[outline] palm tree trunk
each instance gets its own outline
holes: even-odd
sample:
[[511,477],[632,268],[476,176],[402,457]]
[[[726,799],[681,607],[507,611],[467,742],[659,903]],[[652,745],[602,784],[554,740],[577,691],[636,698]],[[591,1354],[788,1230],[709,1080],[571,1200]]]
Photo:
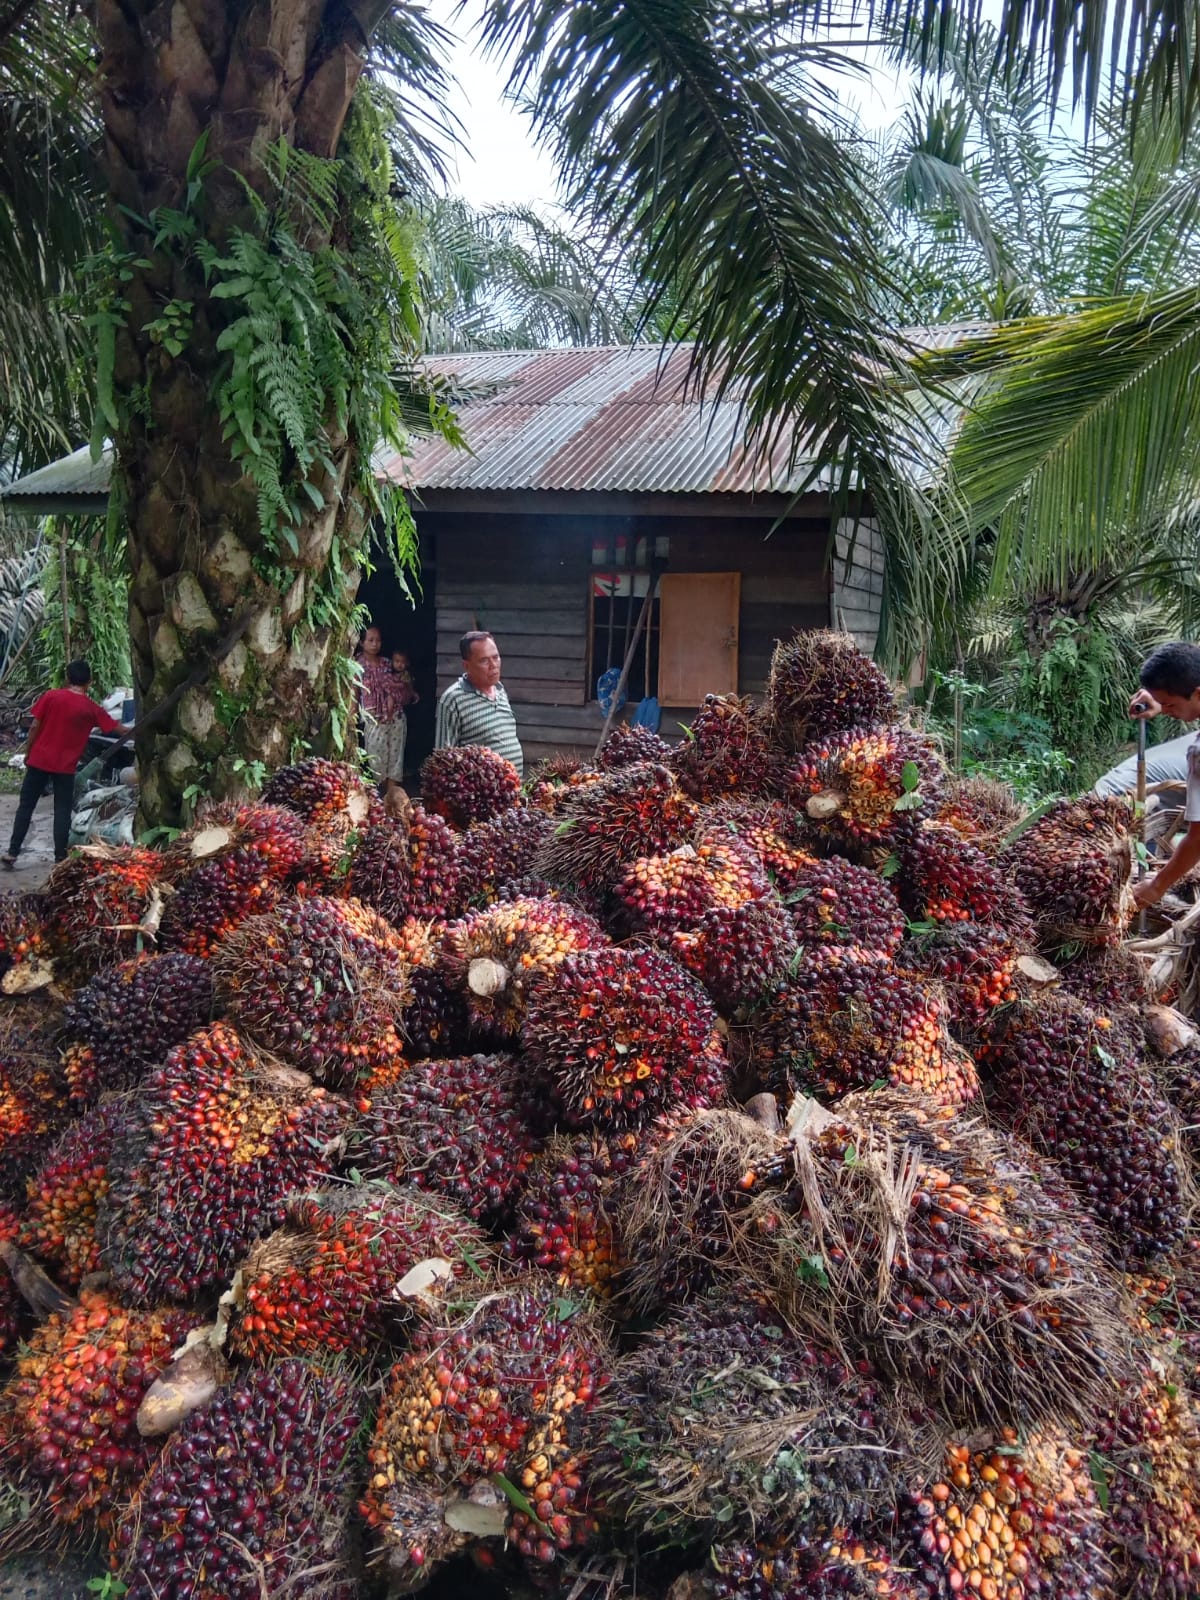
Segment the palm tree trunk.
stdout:
[[[206,683],[190,688],[138,745],[143,817],[148,824],[178,824],[192,793],[238,794],[257,762],[271,768],[287,760],[300,740],[319,742],[344,691],[333,665],[346,650],[366,521],[351,488],[361,442],[343,433],[328,440],[330,469],[312,480],[322,497],[294,530],[294,546],[273,557],[268,574],[256,488],[225,437],[213,398],[225,358],[217,341],[231,314],[192,255],[154,247],[151,220],[158,209],[185,207],[195,154],[206,132],[205,159],[215,164],[196,214],[208,239],[220,248],[254,213],[248,190],[267,194],[267,151],[279,141],[325,158],[336,151],[377,13],[364,6],[318,0],[97,0],[106,158],[113,213],[125,249],[124,316],[116,330],[112,378],[119,511],[128,533],[131,578],[130,621],[134,673],[143,711],[165,700],[214,652],[221,659]],[[172,356],[148,329],[172,302],[191,308],[186,348]],[[308,608],[318,585],[324,598],[318,626]]]

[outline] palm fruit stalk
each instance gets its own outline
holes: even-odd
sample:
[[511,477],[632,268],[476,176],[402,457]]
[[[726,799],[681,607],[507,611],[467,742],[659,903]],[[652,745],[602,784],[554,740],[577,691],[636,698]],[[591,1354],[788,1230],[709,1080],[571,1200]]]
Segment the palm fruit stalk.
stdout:
[[611,1358],[598,1324],[542,1274],[529,1274],[484,1294],[446,1326],[421,1325],[390,1375],[369,1451],[369,1484],[360,1509],[386,1548],[404,1501],[394,1505],[392,1493],[410,1477],[442,1488],[467,1487],[501,1473],[533,1512],[513,1511],[507,1534],[523,1553],[545,1562],[591,1536],[595,1523],[587,1509],[583,1469],[576,1443],[580,1425],[606,1382]]
[[749,849],[783,898],[794,892],[804,873],[815,864],[816,859],[804,846],[802,822],[785,802],[774,800],[723,800],[704,809],[702,829],[704,838],[715,845],[728,836],[735,837],[744,851]]
[[184,1302],[224,1284],[253,1241],[282,1223],[288,1194],[329,1181],[333,1174],[333,1148],[346,1123],[347,1109],[289,1069],[262,1065],[230,1025],[219,1022],[172,1050],[163,1066],[151,1073],[131,1100],[126,1128],[115,1143],[97,1225],[104,1260],[117,1290],[133,1304],[145,1305],[164,1300]]
[[546,1072],[568,1113],[591,1124],[616,1128],[635,1127],[662,1110],[679,1105],[710,1105],[724,1097],[726,1062],[715,1009],[699,982],[659,950],[613,948],[582,952],[566,958],[547,981],[537,986],[530,997],[522,1038],[530,1063]]
[[1107,1022],[1067,996],[1052,996],[1008,1009],[999,1015],[978,1055],[988,1111],[1021,1139],[1052,1158],[1107,1234],[1109,1247],[1119,1259],[1150,1258],[1169,1250],[1183,1238],[1185,1218],[1180,1176],[1174,1157],[1179,1142],[1178,1125],[1145,1066],[1122,1045]]
[[659,763],[664,763],[669,747],[663,753],[631,763],[616,761],[605,767],[589,765],[575,756],[561,755],[549,757],[536,766],[526,783],[525,796],[528,805],[554,816],[582,789],[601,780],[606,771],[616,770],[627,764],[640,764],[646,759]]
[[806,817],[809,828],[827,847],[864,856],[886,852],[914,832],[923,815],[936,808],[941,798],[943,779],[941,763],[929,742],[903,727],[859,727],[823,737],[804,748],[785,771],[784,787],[787,798]]
[[146,940],[156,937],[164,906],[162,893],[163,861],[159,852],[137,847],[113,849],[103,846],[89,846],[56,865],[47,883],[44,898],[45,939],[58,971],[74,981],[85,981],[101,969],[136,954]]
[[889,1512],[917,1457],[916,1429],[866,1361],[850,1362],[826,1343],[794,1334],[768,1304],[744,1297],[700,1301],[653,1331],[618,1362],[587,1428],[595,1437],[593,1483],[607,1516],[685,1546],[701,1540],[761,1537],[777,1530],[800,1542],[839,1524],[863,1525]]
[[664,853],[687,841],[698,820],[697,806],[680,791],[666,766],[640,764],[618,770],[584,789],[563,809],[557,829],[538,854],[533,870],[553,882],[574,885],[596,892],[607,892],[621,875],[622,869],[640,857]]
[[1007,836],[1021,821],[1025,811],[1015,792],[1006,784],[989,778],[951,775],[946,784],[945,798],[935,820],[951,827],[990,856],[994,856],[1002,848]]
[[1041,940],[1050,945],[1071,943],[1112,944],[1119,942],[1131,913],[1135,820],[1133,808],[1126,799],[1091,796],[1058,802],[1005,849],[1000,861],[1031,907]]
[[506,886],[531,874],[539,850],[554,831],[554,822],[546,812],[530,805],[512,808],[491,820],[473,825],[461,836],[459,852],[462,894],[465,901],[471,906],[486,906],[498,899]]
[[803,946],[831,944],[851,945],[887,956],[895,954],[904,939],[906,918],[889,884],[877,873],[837,856],[824,860],[810,859],[790,870],[784,900],[791,917],[797,940]]
[[170,1439],[123,1515],[112,1543],[112,1560],[129,1600],[262,1600],[262,1595],[303,1595],[305,1600],[352,1600],[359,1591],[351,1563],[350,1518],[357,1481],[357,1437],[364,1421],[365,1401],[351,1377],[287,1359],[268,1369],[250,1368],[202,1409],[192,1413]]
[[[345,1353],[367,1358],[427,1305],[437,1305],[470,1271],[481,1271],[491,1251],[481,1230],[450,1206],[411,1190],[396,1190],[387,1185],[367,1183],[347,1189],[327,1190],[291,1198],[283,1228],[255,1244],[240,1270],[235,1296],[237,1310],[230,1328],[230,1348],[234,1354],[263,1364],[275,1357]],[[445,1267],[405,1300],[394,1293],[413,1268],[434,1258]]]
[[176,886],[164,913],[161,942],[163,946],[199,956],[209,956],[220,939],[247,917],[272,909],[301,870],[306,854],[305,822],[294,812],[281,806],[231,804],[212,808],[196,828],[183,835],[164,854],[165,869]]
[[978,1594],[982,1600],[1024,1600],[1024,1596],[1053,1595],[1064,1600],[1091,1600],[1110,1593],[1111,1571],[1103,1550],[1102,1517],[1087,1448],[1058,1431],[1041,1429],[1022,1438],[1010,1427],[993,1441],[975,1446],[957,1441],[948,1447],[942,1473],[911,1498],[907,1518],[916,1548],[917,1574],[927,1594],[949,1600],[956,1595]]
[[79,1105],[93,1104],[101,1093],[132,1088],[150,1068],[160,1063],[171,1048],[212,1020],[214,1005],[212,968],[200,957],[179,952],[128,960],[94,978],[70,999],[62,1014],[65,1039],[81,1047],[64,1064],[72,1101]]
[[717,906],[703,914],[692,931],[678,932],[670,940],[669,952],[703,984],[722,1016],[731,1016],[740,1008],[753,1005],[771,985],[783,979],[799,956],[792,925],[784,908],[773,898],[749,901],[735,908]]
[[815,738],[888,721],[895,715],[895,697],[885,674],[859,649],[849,634],[817,630],[800,633],[777,644],[769,670],[766,707],[773,723],[776,738],[789,748],[800,749]]
[[695,928],[704,913],[716,907],[737,907],[770,894],[770,884],[751,853],[733,835],[681,845],[668,853],[638,858],[622,872],[613,889],[614,913],[622,931],[647,934],[656,939],[668,939],[677,931]]
[[513,1040],[519,1036],[531,992],[539,981],[551,976],[569,954],[602,946],[609,942],[599,923],[585,913],[550,899],[527,899],[497,904],[470,914],[447,929],[442,944],[441,968],[450,988],[463,994],[471,1020],[502,1039]]
[[894,880],[902,907],[913,921],[947,923],[975,921],[1001,926],[1015,938],[1028,938],[1033,925],[1025,900],[1004,871],[956,831],[944,825],[927,822],[898,846],[899,870]]
[[552,1139],[530,1165],[502,1251],[507,1259],[552,1273],[563,1290],[589,1293],[606,1300],[610,1298],[623,1261],[615,1217],[618,1189],[633,1167],[640,1147],[638,1136],[631,1132],[604,1137],[594,1133]]
[[108,1171],[115,1140],[124,1128],[126,1110],[123,1098],[115,1097],[104,1100],[68,1128],[28,1183],[25,1213],[16,1236],[18,1245],[53,1271],[60,1280],[74,1288],[87,1275],[101,1271],[102,1264],[96,1228],[98,1212],[109,1185]]
[[1126,1344],[1115,1273],[1092,1238],[1092,1226],[1067,1196],[1043,1185],[1015,1146],[948,1108],[931,1107],[909,1093],[875,1091],[848,1097],[834,1113],[803,1117],[790,1139],[779,1139],[739,1113],[715,1111],[680,1120],[644,1158],[625,1189],[620,1222],[630,1265],[625,1287],[634,1308],[647,1309],[717,1284],[744,1297],[760,1291],[797,1327],[830,1328],[892,1378],[912,1384],[953,1428],[1032,1426],[1053,1416],[1091,1425],[1124,1364]]
[[407,919],[397,931],[409,965],[410,998],[401,1015],[400,1024],[402,1034],[414,1059],[457,1056],[469,1050],[472,1039],[479,1048],[480,1028],[472,1023],[463,994],[449,987],[442,965],[442,950],[446,924]]
[[971,1036],[985,1025],[994,1010],[1016,998],[1015,973],[1021,949],[1004,929],[984,922],[948,923],[928,931],[915,931],[896,957],[896,965],[904,972],[917,975],[927,983],[938,985],[945,999],[954,1030]]
[[464,746],[434,750],[423,764],[420,777],[422,803],[427,810],[443,818],[461,831],[497,817],[520,802],[521,777],[513,764],[484,746]]
[[120,1506],[154,1458],[158,1442],[143,1440],[136,1426],[136,1414],[147,1389],[169,1363],[175,1348],[183,1342],[193,1319],[181,1311],[130,1312],[104,1293],[87,1292],[67,1311],[53,1314],[36,1330],[18,1358],[15,1372],[0,1395],[0,1434],[7,1463],[30,1482],[43,1486],[56,1521],[110,1528]]
[[734,695],[717,696],[708,694],[681,743],[674,749],[667,761],[683,791],[699,802],[709,802],[722,797],[763,796],[772,793],[779,777],[780,753],[771,741],[768,717],[747,698]]
[[493,1220],[509,1211],[524,1175],[542,1141],[534,1132],[536,1086],[524,1066],[514,1057],[499,1054],[415,1063],[397,1082],[377,1091],[356,1130],[353,1152],[355,1164],[367,1176],[409,1185],[456,1203],[472,1218]]
[[408,965],[398,935],[379,915],[357,902],[318,897],[287,902],[271,915],[249,919],[222,943],[212,963],[217,996],[222,1006],[254,1042],[306,1072],[337,1084],[351,1083],[363,1066],[400,1045],[395,1025],[409,996]]

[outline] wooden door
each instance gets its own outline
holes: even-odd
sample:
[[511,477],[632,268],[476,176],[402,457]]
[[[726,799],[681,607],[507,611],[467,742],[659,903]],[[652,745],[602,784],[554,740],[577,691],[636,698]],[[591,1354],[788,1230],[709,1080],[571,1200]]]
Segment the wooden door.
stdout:
[[662,706],[697,708],[706,694],[737,693],[738,675],[740,572],[720,572],[699,574],[667,573],[660,578],[660,642],[658,698]]

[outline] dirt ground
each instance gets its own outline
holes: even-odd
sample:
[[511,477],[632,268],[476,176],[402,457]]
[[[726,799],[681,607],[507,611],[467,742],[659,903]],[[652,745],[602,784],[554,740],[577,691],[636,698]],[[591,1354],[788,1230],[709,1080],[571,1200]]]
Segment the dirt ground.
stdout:
[[[51,796],[47,794],[38,806],[15,869],[10,872],[0,868],[0,893],[29,892],[41,889],[53,866],[53,851],[52,834],[53,808]],[[17,804],[17,794],[0,794],[0,851],[7,848]]]

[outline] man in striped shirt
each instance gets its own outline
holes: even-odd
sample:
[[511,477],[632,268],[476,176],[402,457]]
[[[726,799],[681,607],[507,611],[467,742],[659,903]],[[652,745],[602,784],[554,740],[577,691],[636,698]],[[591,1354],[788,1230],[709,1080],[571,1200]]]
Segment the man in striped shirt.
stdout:
[[435,747],[484,746],[513,763],[519,773],[523,773],[523,752],[518,738],[515,717],[500,678],[501,658],[493,636],[488,632],[472,630],[460,639],[460,653],[464,666],[463,675],[444,692],[439,703],[436,722]]

